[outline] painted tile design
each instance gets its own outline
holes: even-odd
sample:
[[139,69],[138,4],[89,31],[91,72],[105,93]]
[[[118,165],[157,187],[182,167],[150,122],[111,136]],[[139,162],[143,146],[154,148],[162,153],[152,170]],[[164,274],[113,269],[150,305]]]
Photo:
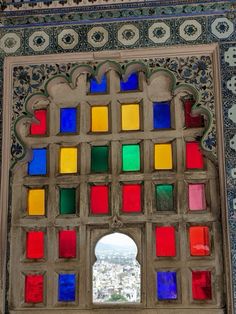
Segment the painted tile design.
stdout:
[[232,22],[228,19],[224,17],[220,18],[216,18],[212,24],[211,25],[211,30],[214,35],[218,38],[221,39],[225,39],[229,37],[233,32],[234,30],[234,26]]
[[202,25],[196,20],[186,20],[181,24],[179,29],[179,33],[182,38],[187,41],[194,41],[198,39],[202,33]]
[[139,29],[133,24],[126,24],[119,28],[117,36],[118,41],[125,46],[131,46],[135,44],[139,39],[140,38]]
[[109,38],[108,31],[103,27],[92,27],[94,28],[90,29],[87,35],[87,39],[88,43],[92,45],[94,47],[100,48],[102,47],[108,42]]
[[35,31],[29,38],[29,47],[31,47],[35,52],[44,51],[49,45],[49,36],[46,32],[42,31]]
[[69,49],[73,49],[78,43],[78,38],[79,40],[78,34],[75,30],[71,28],[70,30],[69,28],[61,31],[58,35],[58,45],[62,48],[66,50]]
[[5,53],[9,54],[14,53],[20,48],[21,44],[21,40],[19,36],[16,33],[12,32],[4,35],[0,40],[0,47]]
[[149,39],[155,43],[165,43],[170,37],[170,28],[166,23],[162,22],[156,22],[158,23],[154,23],[149,27],[148,31],[148,35]]

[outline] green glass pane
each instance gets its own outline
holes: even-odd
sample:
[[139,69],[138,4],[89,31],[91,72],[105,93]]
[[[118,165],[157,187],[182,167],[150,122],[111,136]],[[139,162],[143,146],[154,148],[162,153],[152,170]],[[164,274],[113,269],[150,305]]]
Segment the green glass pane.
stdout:
[[137,144],[133,144],[135,145],[122,145],[122,170],[125,171],[140,171],[140,146]]
[[108,147],[106,146],[93,146],[91,150],[91,172],[99,173],[108,171]]
[[173,197],[173,186],[171,185],[156,185],[156,200],[157,210],[160,211],[172,211],[174,210]]
[[60,191],[60,214],[64,215],[67,214],[75,214],[76,210],[76,192],[75,188],[61,188]]

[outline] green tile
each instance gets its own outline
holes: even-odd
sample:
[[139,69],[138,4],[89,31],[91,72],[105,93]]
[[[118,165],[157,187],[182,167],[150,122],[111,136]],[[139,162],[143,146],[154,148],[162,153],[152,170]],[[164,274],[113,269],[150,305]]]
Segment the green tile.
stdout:
[[140,145],[138,144],[131,144],[129,145],[122,145],[122,170],[125,171],[140,171]]
[[60,207],[60,213],[61,215],[70,214],[75,214],[76,210],[76,189],[74,188],[60,188]]
[[107,172],[109,167],[108,166],[108,160],[109,150],[108,146],[93,146],[91,149],[91,172],[98,173]]
[[172,211],[174,210],[173,195],[173,185],[169,185],[156,185],[156,202],[157,210],[160,211]]

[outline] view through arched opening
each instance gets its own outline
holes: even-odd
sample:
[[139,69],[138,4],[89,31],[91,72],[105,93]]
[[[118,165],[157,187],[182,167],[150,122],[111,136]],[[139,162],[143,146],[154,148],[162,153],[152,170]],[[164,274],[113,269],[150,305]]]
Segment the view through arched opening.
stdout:
[[96,261],[93,266],[93,302],[100,303],[122,303],[127,302],[129,303],[140,302],[140,289],[141,285],[140,272],[140,265],[136,259],[138,250],[134,241],[127,235],[120,233],[112,233],[101,238],[97,243],[95,249]]

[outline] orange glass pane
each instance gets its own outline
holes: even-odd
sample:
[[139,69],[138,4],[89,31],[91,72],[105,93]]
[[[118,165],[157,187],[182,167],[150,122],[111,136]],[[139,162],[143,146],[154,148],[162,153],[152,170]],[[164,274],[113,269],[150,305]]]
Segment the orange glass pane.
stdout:
[[191,256],[206,256],[210,254],[210,245],[209,232],[209,228],[205,226],[194,226],[189,228],[190,251]]

